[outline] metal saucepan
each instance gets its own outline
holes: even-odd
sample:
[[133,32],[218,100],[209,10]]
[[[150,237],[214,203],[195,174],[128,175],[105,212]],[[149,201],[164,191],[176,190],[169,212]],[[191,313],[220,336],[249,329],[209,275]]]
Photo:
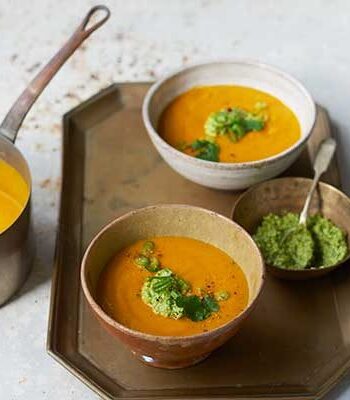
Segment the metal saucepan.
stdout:
[[[92,8],[66,43],[37,75],[19,97],[6,116],[0,127],[0,158],[16,169],[23,177],[29,187],[29,196],[26,205],[21,214],[9,228],[0,234],[0,305],[6,302],[23,284],[30,270],[33,258],[33,235],[31,227],[31,177],[28,165],[22,154],[14,145],[18,131],[26,115],[38,97],[59,69],[80,45],[93,32],[106,22],[110,15],[109,8],[100,5]],[[104,15],[96,16],[98,20],[93,22],[92,18],[101,11]]]

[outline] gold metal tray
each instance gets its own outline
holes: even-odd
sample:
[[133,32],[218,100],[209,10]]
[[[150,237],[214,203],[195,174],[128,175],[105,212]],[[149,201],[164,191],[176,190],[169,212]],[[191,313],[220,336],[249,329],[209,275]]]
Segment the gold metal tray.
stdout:
[[[128,83],[110,87],[64,116],[63,184],[55,269],[52,285],[52,294],[48,338],[48,352],[59,362],[105,399],[211,399],[318,399],[335,384],[350,366],[350,270],[345,268],[319,280],[307,282],[283,282],[268,276],[266,287],[257,307],[251,317],[234,338],[199,365],[182,370],[171,371],[155,369],[140,363],[124,347],[101,328],[88,309],[80,289],[79,272],[82,253],[93,236],[102,226],[117,216],[131,209],[157,203],[187,203],[213,209],[229,217],[237,194],[207,189],[186,180],[171,170],[156,153],[143,127],[140,110],[143,97],[150,84]],[[319,107],[317,124],[307,149],[287,174],[307,176],[311,173],[311,162],[319,142],[330,134],[328,118],[325,111]],[[340,180],[335,161],[324,179],[338,186]]]

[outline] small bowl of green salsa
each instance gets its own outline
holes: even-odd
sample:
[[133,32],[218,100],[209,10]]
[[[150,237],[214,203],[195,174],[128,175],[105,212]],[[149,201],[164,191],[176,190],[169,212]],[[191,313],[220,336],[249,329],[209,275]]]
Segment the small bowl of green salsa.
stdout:
[[263,255],[269,271],[277,277],[285,279],[308,279],[322,276],[332,271],[349,259],[350,239],[350,199],[338,189],[326,183],[319,183],[312,200],[309,215],[305,225],[299,225],[299,216],[312,181],[305,178],[280,178],[264,182],[251,188],[240,197],[234,206],[233,219],[245,228],[254,238]]

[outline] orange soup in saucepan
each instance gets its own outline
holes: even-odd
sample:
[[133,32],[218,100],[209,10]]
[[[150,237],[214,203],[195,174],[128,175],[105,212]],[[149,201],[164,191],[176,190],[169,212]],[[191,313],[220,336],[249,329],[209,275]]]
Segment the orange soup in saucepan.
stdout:
[[0,159],[0,234],[10,227],[15,222],[22,212],[28,199],[29,193],[29,188],[25,181],[18,171],[4,161]]
[[105,312],[111,317],[125,326],[144,333],[165,336],[184,336],[202,333],[218,327],[233,319],[245,309],[248,303],[249,291],[246,278],[239,265],[220,249],[201,241],[183,237],[156,237],[151,239],[139,241],[121,250],[108,264],[101,273],[97,287],[97,300]]
[[240,86],[220,85],[222,86],[209,86],[195,87],[175,98],[165,109],[161,115],[158,126],[158,131],[161,137],[172,146],[185,153],[205,160],[229,163],[237,163],[261,160],[275,155],[288,149],[301,138],[301,129],[297,118],[291,109],[274,96],[256,89]]

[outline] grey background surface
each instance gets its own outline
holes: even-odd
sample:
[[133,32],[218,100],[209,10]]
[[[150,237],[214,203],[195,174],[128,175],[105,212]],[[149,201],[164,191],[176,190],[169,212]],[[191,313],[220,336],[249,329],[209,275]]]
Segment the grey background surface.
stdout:
[[[113,13],[112,19],[79,50],[52,82],[26,119],[17,142],[29,162],[33,177],[33,196],[37,249],[37,256],[32,274],[19,296],[0,310],[0,399],[93,399],[97,397],[47,355],[45,349],[49,297],[60,185],[61,115],[111,82],[154,80],[180,66],[203,60],[234,57],[254,58],[281,67],[301,80],[319,103],[327,107],[337,128],[338,153],[345,190],[350,191],[350,159],[347,154],[350,143],[349,91],[350,87],[350,2],[345,0],[254,0],[187,0],[130,0],[126,1],[106,0]],[[0,0],[0,117],[1,119],[30,79],[67,38],[90,6],[97,2],[88,0],[33,0],[26,2],[19,0]],[[326,398],[344,400],[350,398],[349,377]]]

